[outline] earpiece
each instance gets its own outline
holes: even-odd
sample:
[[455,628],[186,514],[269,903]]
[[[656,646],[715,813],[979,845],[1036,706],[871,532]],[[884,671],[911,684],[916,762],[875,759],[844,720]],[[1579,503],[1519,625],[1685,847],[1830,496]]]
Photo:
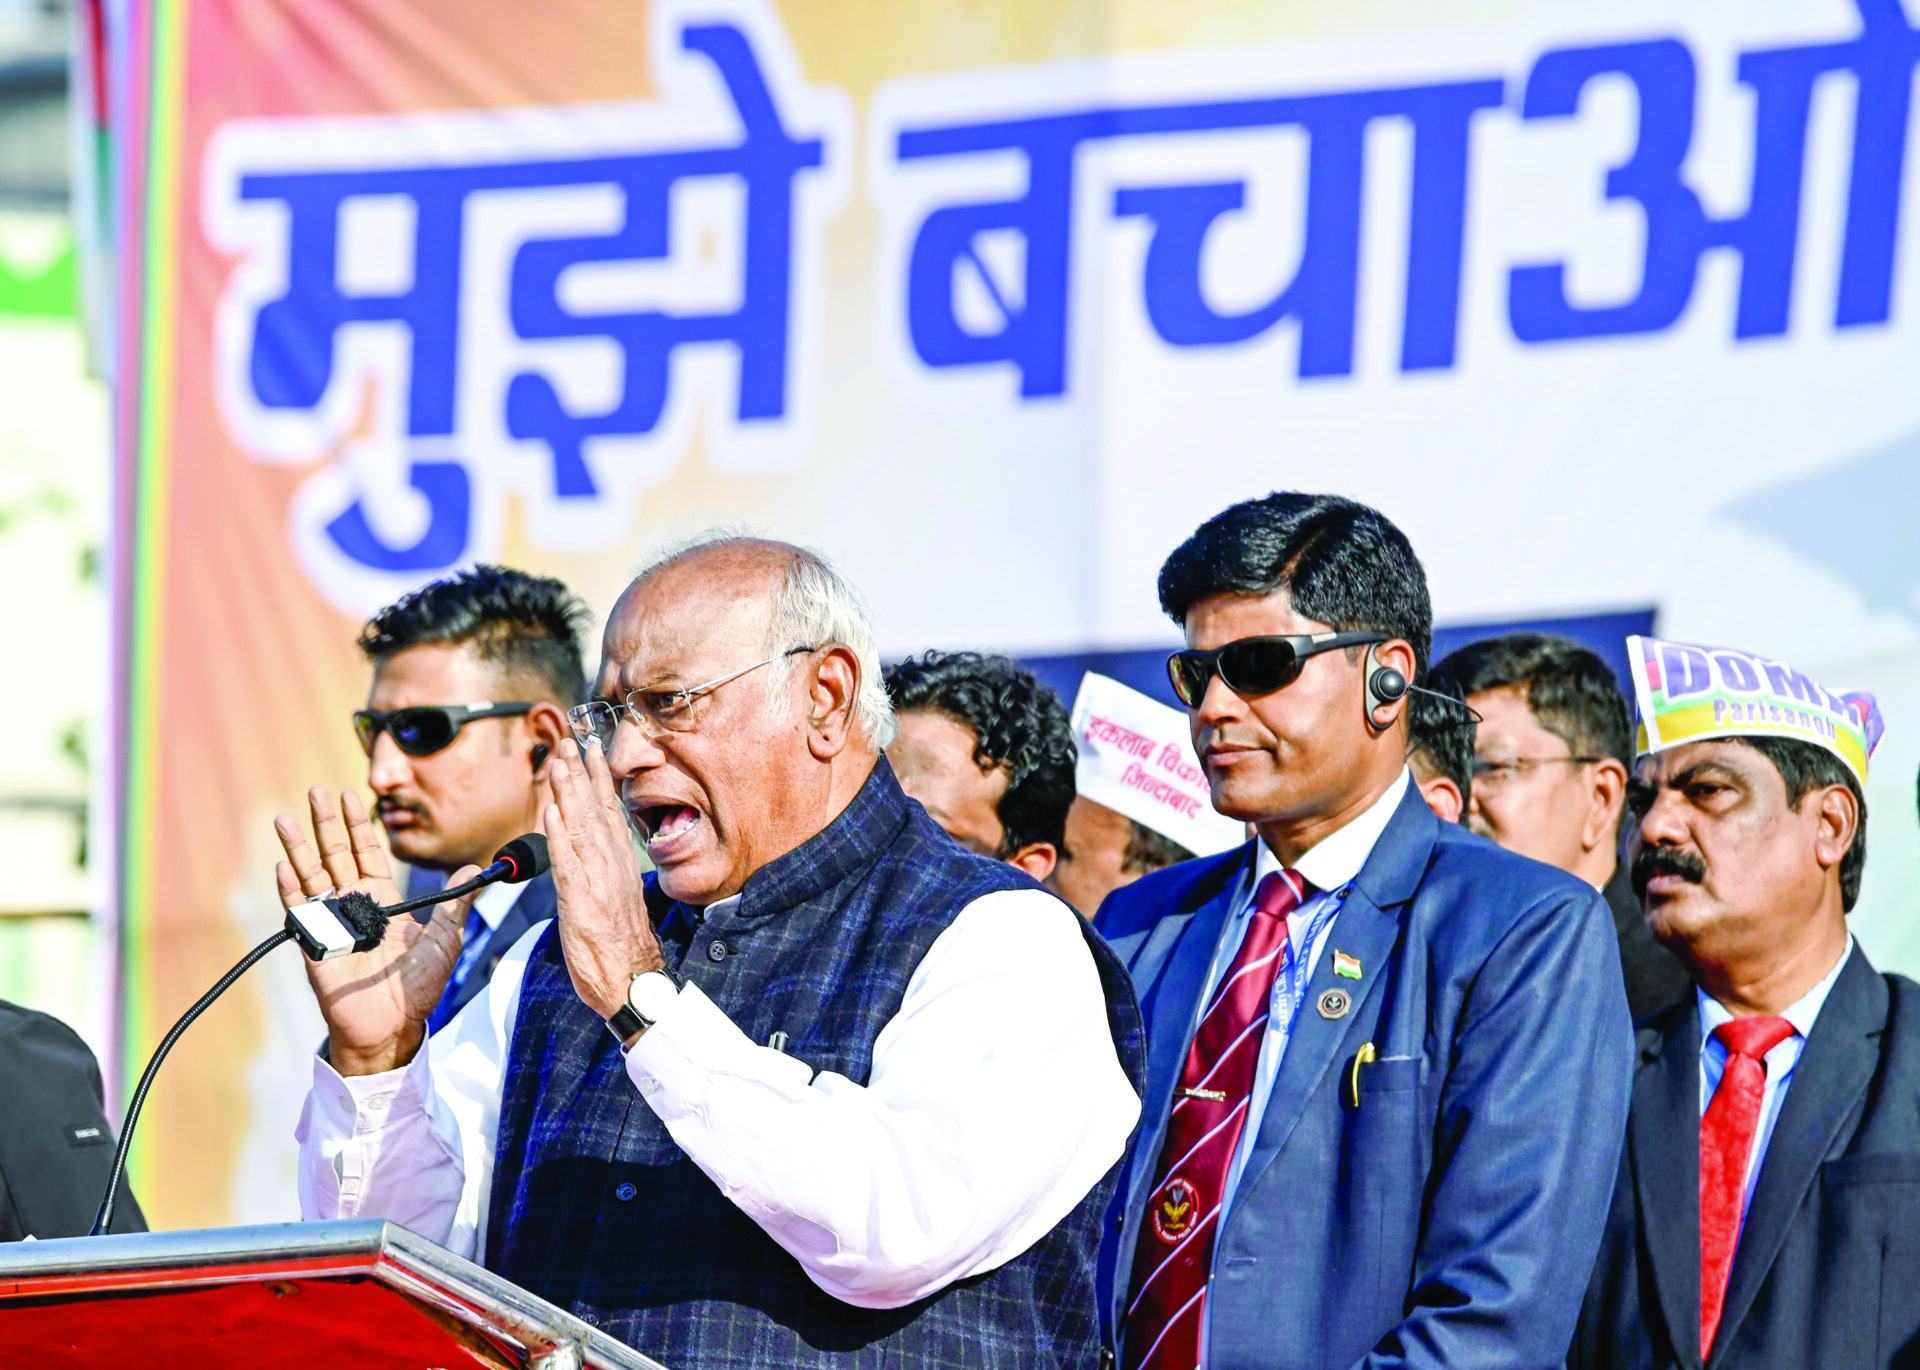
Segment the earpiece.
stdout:
[[1376,666],[1376,646],[1369,646],[1365,674],[1367,721],[1375,730],[1383,730],[1387,725],[1381,724],[1376,717],[1377,710],[1397,702],[1407,694],[1410,683],[1399,670],[1391,666]]
[[530,756],[532,770],[537,774],[550,756],[550,748],[544,744],[536,744],[532,749]]

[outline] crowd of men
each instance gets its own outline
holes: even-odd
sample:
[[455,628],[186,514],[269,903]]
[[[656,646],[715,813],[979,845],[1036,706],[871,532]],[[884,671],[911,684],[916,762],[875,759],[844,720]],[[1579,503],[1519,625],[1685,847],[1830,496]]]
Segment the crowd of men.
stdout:
[[1179,711],[1140,699],[1124,737],[1150,748],[1157,718],[1204,781],[1210,827],[1173,818],[1098,776],[1090,725],[1010,658],[932,650],[882,669],[864,600],[828,561],[792,545],[716,533],[659,552],[614,606],[589,680],[580,605],[559,582],[483,565],[376,614],[360,640],[373,674],[357,727],[374,802],[314,789],[307,822],[278,819],[286,903],[358,889],[391,903],[399,857],[415,893],[464,879],[521,831],[547,834],[552,874],[394,921],[380,949],[307,966],[328,1028],[297,1137],[306,1217],[391,1216],[673,1367],[875,1364],[1169,1367],[1868,1367],[1920,1362],[1920,989],[1872,969],[1846,927],[1865,859],[1865,764],[1879,725],[1870,696],[1843,696],[1864,748],[1763,722],[1677,729],[1655,664],[1621,682],[1597,653],[1562,638],[1514,632],[1433,661],[1426,573],[1403,533],[1376,510],[1336,496],[1279,493],[1224,509],[1167,557],[1158,596],[1188,644],[1168,662]]

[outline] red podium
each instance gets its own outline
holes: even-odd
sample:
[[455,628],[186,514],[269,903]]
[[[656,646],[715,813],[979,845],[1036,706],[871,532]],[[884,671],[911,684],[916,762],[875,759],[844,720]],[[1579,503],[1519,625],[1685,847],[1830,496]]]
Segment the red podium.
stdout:
[[397,1225],[368,1219],[0,1244],[0,1362],[17,1366],[160,1370],[230,1366],[258,1370],[305,1367],[388,1367],[432,1370],[665,1370],[659,1365],[549,1303]]

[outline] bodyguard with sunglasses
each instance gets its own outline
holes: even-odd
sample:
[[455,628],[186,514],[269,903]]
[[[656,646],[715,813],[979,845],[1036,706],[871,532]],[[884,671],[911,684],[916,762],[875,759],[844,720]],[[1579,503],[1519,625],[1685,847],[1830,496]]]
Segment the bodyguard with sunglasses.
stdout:
[[[560,581],[484,564],[423,587],[379,611],[364,627],[359,646],[374,668],[367,704],[352,720],[367,759],[374,811],[394,856],[410,867],[407,895],[416,896],[442,887],[450,873],[470,865],[484,866],[502,844],[538,827],[550,758],[567,731],[564,711],[586,694],[579,636],[588,612]],[[543,875],[525,884],[490,886],[464,913],[464,931],[447,982],[424,1027],[437,1032],[485,985],[501,957],[526,930],[552,915],[556,901],[551,877]],[[276,825],[290,859],[281,871],[282,894],[298,892],[300,870],[323,888],[331,882],[296,821],[284,814]],[[314,833],[321,853],[346,841],[331,795],[317,789],[309,796]],[[365,812],[357,794],[340,796],[349,821]]]
[[1408,773],[1408,682],[1418,682],[1430,646],[1431,616],[1424,572],[1402,532],[1375,510],[1339,497],[1277,493],[1218,514],[1173,553],[1160,572],[1160,602],[1188,638],[1168,666],[1218,811],[1254,825],[1258,836],[1238,850],[1173,866],[1112,893],[1096,921],[1133,974],[1149,1033],[1147,1088],[1103,1263],[1103,1311],[1123,1370],[1209,1366],[1542,1369],[1560,1366],[1607,1210],[1626,1114],[1632,1043],[1606,908],[1592,888],[1435,818]]

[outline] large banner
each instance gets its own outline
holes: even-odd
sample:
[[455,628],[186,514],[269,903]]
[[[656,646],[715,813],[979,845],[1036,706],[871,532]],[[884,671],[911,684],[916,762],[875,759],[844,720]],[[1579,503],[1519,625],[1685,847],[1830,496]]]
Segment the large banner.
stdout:
[[[1873,853],[1855,931],[1881,964],[1920,968],[1910,725],[1920,718],[1920,280],[1911,105],[1920,34],[1899,0],[1294,5],[1271,0],[916,0],[916,4],[659,0],[156,0],[139,29],[143,128],[130,131],[123,384],[121,890],[131,1065],[182,1007],[276,921],[271,820],[313,785],[365,781],[348,719],[367,683],[352,640],[365,614],[424,580],[482,558],[559,574],[604,613],[647,540],[725,520],[814,544],[841,560],[874,601],[885,653],[977,645],[1042,657],[1154,647],[1174,636],[1154,603],[1157,565],[1196,523],[1232,500],[1278,487],[1339,490],[1385,508],[1423,554],[1443,624],[1575,617],[1654,606],[1662,637],[1738,647],[1877,694],[1890,722],[1871,786]],[[290,952],[237,988],[180,1046],[151,1103],[136,1180],[156,1222],[177,1227],[291,1214],[293,1128],[320,1025]]]

